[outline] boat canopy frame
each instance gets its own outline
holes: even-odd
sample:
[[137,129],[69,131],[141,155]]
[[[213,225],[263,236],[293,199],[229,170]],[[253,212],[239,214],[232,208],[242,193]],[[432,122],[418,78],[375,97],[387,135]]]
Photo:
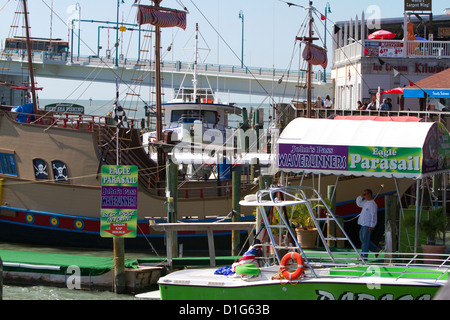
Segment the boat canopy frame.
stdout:
[[[278,187],[272,187],[258,191],[255,195],[246,196],[239,204],[243,206],[256,206],[256,230],[261,230],[262,226],[260,222],[262,221],[274,249],[275,257],[280,265],[281,259],[277,249],[284,249],[299,250],[305,261],[316,278],[318,277],[314,270],[313,265],[308,258],[298,241],[291,227],[292,211],[291,216],[287,220],[284,214],[284,208],[301,204],[305,205],[317,230],[322,243],[327,253],[333,264],[338,265],[347,265],[345,264],[340,264],[328,246],[327,241],[332,240],[348,241],[354,251],[363,264],[367,264],[357,249],[332,211],[317,190],[311,187],[301,186],[282,186]],[[289,247],[276,245],[273,229],[286,229],[296,246]],[[338,238],[333,236],[325,237],[320,226],[320,221],[334,221],[341,232],[343,236]],[[273,212],[278,214],[280,224],[273,225],[268,216],[270,208],[274,208]],[[326,218],[321,218],[316,216],[314,209],[318,205],[326,210]]]
[[[276,164],[279,171],[283,173],[324,174],[352,176],[381,177],[394,178],[399,204],[401,201],[397,178],[408,178],[416,181],[416,204],[414,253],[418,248],[419,217],[422,212],[422,204],[419,200],[420,183],[427,178],[442,174],[445,178],[450,171],[450,135],[446,127],[441,122],[424,122],[422,118],[400,117],[370,117],[359,120],[343,117],[336,117],[332,119],[319,119],[297,118],[290,122],[278,139]],[[445,184],[443,204],[444,210],[446,209]],[[405,218],[401,204],[401,218]],[[338,181],[337,177],[335,189]]]

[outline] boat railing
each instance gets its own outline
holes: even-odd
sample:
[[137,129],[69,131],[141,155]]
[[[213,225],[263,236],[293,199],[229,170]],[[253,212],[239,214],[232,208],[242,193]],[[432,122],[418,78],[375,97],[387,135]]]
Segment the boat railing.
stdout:
[[[309,266],[314,269],[314,273],[320,277],[329,275],[347,277],[360,277],[381,276],[390,277],[395,279],[408,278],[424,278],[434,280],[448,280],[450,269],[450,254],[408,253],[381,253],[374,257],[373,254],[363,263],[354,252],[350,251],[334,252],[332,259],[324,250],[319,249],[315,250],[303,250],[303,254],[307,257]],[[254,244],[254,248],[260,248],[267,251],[270,249],[285,252],[295,251],[300,253],[297,246],[272,245],[268,243]],[[263,262],[259,265],[270,264],[276,260],[275,255],[272,250],[270,254],[262,255],[255,258]]]
[[[291,250],[297,250],[304,257],[304,262],[310,269],[313,274],[317,277],[312,263],[297,239],[296,234],[291,227],[293,215],[297,205],[301,205],[305,207],[316,229],[322,245],[326,253],[333,263],[337,263],[334,257],[336,253],[331,251],[327,241],[334,239],[324,235],[320,226],[320,222],[333,220],[340,231],[342,235],[338,238],[353,248],[353,253],[365,264],[364,260],[346,233],[343,227],[319,193],[314,188],[303,186],[290,186],[286,187],[273,187],[258,191],[255,196],[245,198],[240,204],[246,206],[256,206],[257,229],[260,229],[263,223],[268,236],[269,241],[272,245],[274,258],[278,264],[281,263],[282,247],[278,244],[273,232],[278,230],[279,241],[283,234],[284,240],[293,244],[286,249]],[[325,218],[321,218],[317,212],[319,208],[327,213]],[[260,224],[258,220],[262,220]]]
[[[333,213],[315,189],[308,187],[289,186],[291,187],[279,187],[258,191],[254,197],[241,201],[241,205],[249,205],[254,204],[257,208],[257,230],[262,230],[263,223],[270,241],[263,241],[255,246],[262,248],[259,259],[263,260],[263,264],[272,263],[279,264],[282,256],[290,251],[297,251],[303,256],[304,262],[315,276],[325,268],[336,267],[343,267],[343,274],[349,274],[347,268],[361,267],[363,271],[370,267],[398,267],[402,270],[398,275],[403,277],[402,272],[408,273],[415,272],[427,272],[427,269],[437,269],[446,275],[450,268],[450,255],[444,254],[403,253],[391,252],[367,253],[367,255],[356,248]],[[309,250],[301,246],[291,226],[291,222],[293,209],[288,210],[300,204],[305,205],[313,220],[318,232],[319,245],[317,250]],[[323,234],[322,229],[318,222],[334,221],[336,228],[341,228],[341,236],[337,238]],[[314,203],[319,203],[326,211],[326,218],[321,218],[313,209]],[[345,249],[337,248],[330,248],[327,241],[344,240]],[[258,227],[258,221],[262,217],[262,223]],[[279,230],[278,234],[274,234],[273,230]],[[273,216],[277,222],[273,223]],[[364,272],[360,274],[367,276]]]

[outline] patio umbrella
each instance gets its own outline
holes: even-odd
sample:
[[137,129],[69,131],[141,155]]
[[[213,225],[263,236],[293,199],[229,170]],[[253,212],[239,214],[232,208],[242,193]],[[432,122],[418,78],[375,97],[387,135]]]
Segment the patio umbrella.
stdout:
[[393,89],[387,90],[385,90],[381,93],[384,94],[403,94],[403,88],[398,87]]
[[372,33],[366,38],[371,39],[392,39],[394,38],[396,34],[392,32],[385,30],[379,30],[377,31]]

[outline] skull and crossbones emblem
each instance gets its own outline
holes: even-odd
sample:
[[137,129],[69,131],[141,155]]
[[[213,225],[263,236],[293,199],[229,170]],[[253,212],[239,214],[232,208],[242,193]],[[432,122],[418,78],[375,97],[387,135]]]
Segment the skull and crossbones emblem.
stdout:
[[35,170],[35,173],[36,177],[40,175],[43,175],[48,176],[48,174],[46,170],[47,168],[47,166],[40,163],[36,166],[38,167],[34,166]]
[[67,175],[64,175],[64,170],[66,170],[66,166],[63,164],[64,165],[57,167],[54,163],[53,165],[54,172],[55,178],[55,180],[62,180],[66,181],[68,180]]

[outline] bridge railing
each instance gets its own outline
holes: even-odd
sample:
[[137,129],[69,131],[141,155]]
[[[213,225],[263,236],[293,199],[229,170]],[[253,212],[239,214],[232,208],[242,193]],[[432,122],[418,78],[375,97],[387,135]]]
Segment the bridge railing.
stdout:
[[[215,75],[219,74],[240,76],[245,77],[254,77],[260,79],[266,79],[277,81],[282,78],[286,81],[289,80],[294,81],[301,80],[306,81],[306,71],[245,66],[245,67],[230,65],[205,63],[197,64],[197,70],[202,74]],[[92,66],[103,65],[111,67],[115,65],[115,58],[102,57],[96,56],[85,56],[73,57],[72,62],[69,54],[52,54],[45,52],[39,52],[35,51],[33,54],[33,61],[48,64],[76,64],[86,66]],[[153,61],[146,59],[127,59],[119,59],[118,66],[122,68],[141,70],[154,70]],[[178,61],[162,61],[162,71],[168,72],[193,73],[193,63]],[[24,62],[27,60],[26,51],[20,50],[0,50],[0,66],[8,61],[19,61]],[[312,82],[323,82],[323,72],[313,72]],[[327,75],[328,80],[331,77]]]

